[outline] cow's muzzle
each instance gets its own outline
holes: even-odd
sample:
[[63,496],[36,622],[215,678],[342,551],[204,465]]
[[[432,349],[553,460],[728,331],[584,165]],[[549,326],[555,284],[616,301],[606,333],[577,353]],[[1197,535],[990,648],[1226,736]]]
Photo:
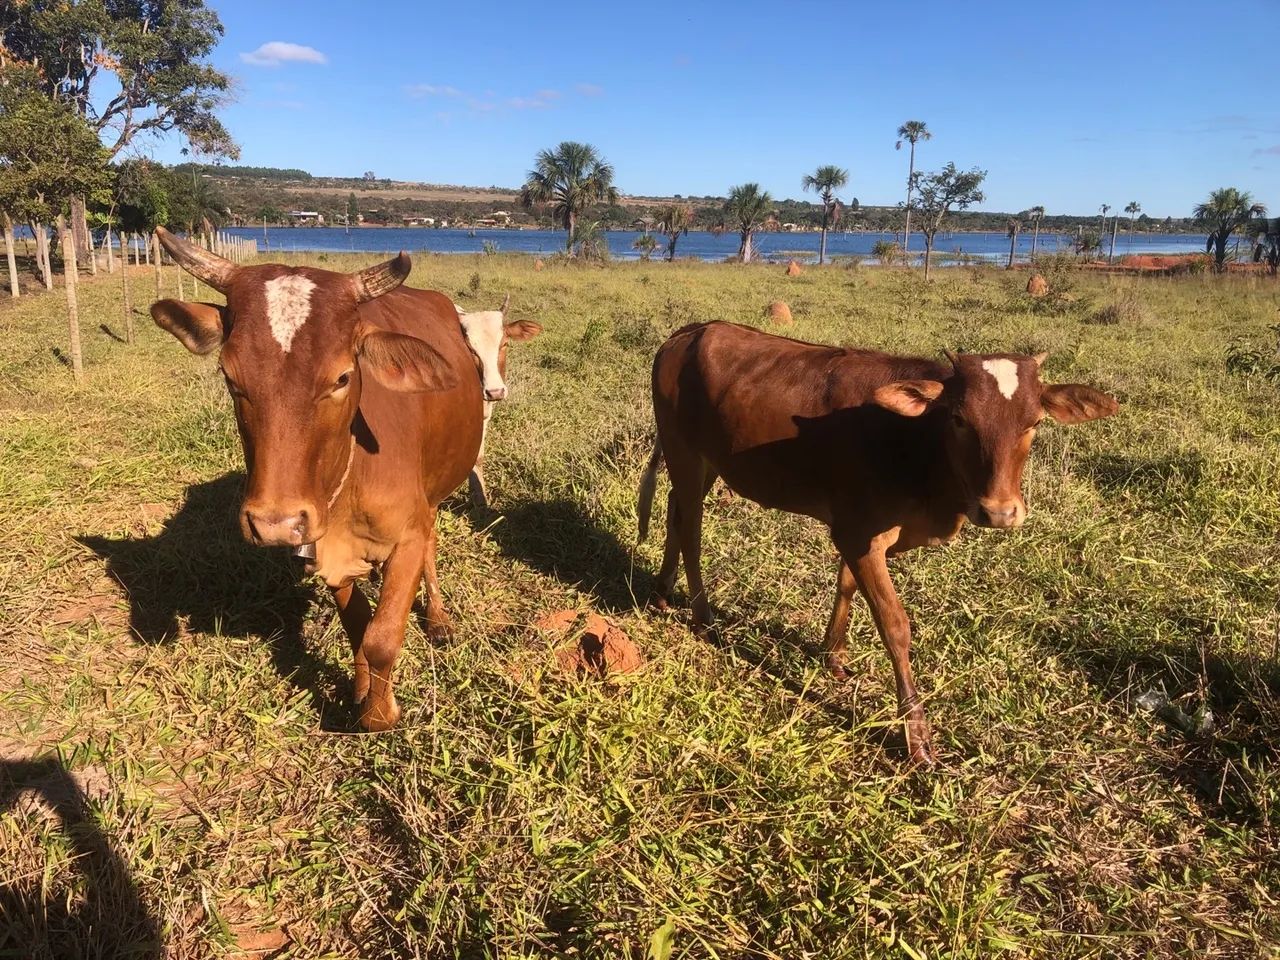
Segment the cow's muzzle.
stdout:
[[316,519],[317,512],[314,506],[306,504],[276,505],[246,503],[243,507],[241,517],[242,531],[246,539],[258,546],[298,546],[317,540]]
[[1026,504],[1021,498],[1005,499],[983,498],[979,502],[971,519],[977,524],[984,527],[1004,529],[1020,527],[1026,518]]
[[507,390],[505,386],[494,388],[486,388],[484,391],[484,396],[487,401],[500,401],[505,399],[507,394]]

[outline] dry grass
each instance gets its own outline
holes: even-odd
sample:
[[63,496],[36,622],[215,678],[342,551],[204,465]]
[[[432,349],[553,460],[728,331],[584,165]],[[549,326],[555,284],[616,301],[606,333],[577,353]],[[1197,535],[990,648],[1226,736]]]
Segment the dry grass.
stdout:
[[[778,268],[656,263],[584,268],[507,256],[418,258],[412,282],[445,290],[465,306],[497,304],[510,289],[514,315],[539,319],[547,333],[511,351],[513,398],[498,411],[487,470],[498,512],[472,516],[458,499],[442,517],[442,583],[460,635],[434,648],[414,622],[400,670],[404,723],[386,736],[353,735],[347,651],[331,603],[281,556],[242,545],[231,520],[242,462],[228,401],[212,360],[193,358],[147,322],[131,347],[97,331],[120,317],[115,283],[82,286],[88,379],[77,388],[51,352],[66,334],[57,297],[0,305],[6,347],[0,377],[0,952],[16,956],[643,957],[668,919],[676,957],[1277,956],[1280,709],[1280,386],[1226,372],[1225,347],[1238,336],[1262,341],[1280,303],[1274,282],[1216,277],[1131,281],[1144,321],[1091,326],[1088,301],[1115,295],[1101,278],[1079,278],[1073,300],[1038,307],[1004,271],[942,270],[931,285],[900,271],[812,269],[790,280]],[[895,576],[917,626],[916,668],[935,726],[944,768],[918,776],[881,745],[893,714],[891,672],[864,614],[854,625],[854,681],[829,680],[815,651],[833,589],[834,555],[820,527],[734,499],[715,499],[707,514],[705,564],[728,644],[712,649],[689,636],[684,616],[637,609],[659,557],[657,537],[632,556],[635,487],[649,448],[648,359],[666,332],[690,321],[724,318],[751,323],[777,298],[792,305],[795,337],[931,353],[944,348],[1050,350],[1049,376],[1097,383],[1123,398],[1122,414],[1100,424],[1044,431],[1027,478],[1031,521],[1014,534],[968,531],[949,549],[920,552],[897,563]],[[548,611],[582,604],[609,615],[642,647],[646,666],[613,684],[562,679],[550,641],[526,626]],[[1189,712],[1206,703],[1217,720],[1213,734],[1191,739],[1133,702],[1156,687]],[[342,270],[368,260],[314,258]]]

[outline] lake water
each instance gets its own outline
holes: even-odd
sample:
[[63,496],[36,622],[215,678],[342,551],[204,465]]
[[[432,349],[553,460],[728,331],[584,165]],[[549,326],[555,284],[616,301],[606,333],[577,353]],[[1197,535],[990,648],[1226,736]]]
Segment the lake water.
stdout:
[[[485,241],[493,242],[499,252],[550,255],[564,250],[564,231],[539,230],[400,228],[362,228],[268,227],[266,251],[383,252],[482,253]],[[1123,232],[1117,237],[1116,254],[1168,254],[1205,252],[1205,235],[1188,234],[1137,234],[1130,240]],[[757,233],[754,242],[758,257],[769,260],[816,260],[820,241],[819,233],[768,233]],[[1008,258],[1009,240],[1004,232],[938,234],[934,254],[962,253],[996,261]],[[738,235],[728,232],[719,235],[696,230],[678,240],[677,256],[718,262],[737,254]],[[832,233],[828,237],[828,257],[852,256],[869,257],[876,241],[893,238],[888,233]],[[606,234],[611,256],[618,259],[639,259],[631,244],[642,234],[636,231],[611,231]],[[1064,235],[1040,233],[1039,251],[1069,250],[1069,240]],[[259,240],[259,251],[264,249],[262,228],[228,228],[227,234]],[[1031,249],[1031,231],[1019,234],[1017,256],[1026,259]],[[914,232],[910,240],[912,254],[923,253],[923,238]],[[661,245],[654,258],[660,257],[665,237],[656,237]]]

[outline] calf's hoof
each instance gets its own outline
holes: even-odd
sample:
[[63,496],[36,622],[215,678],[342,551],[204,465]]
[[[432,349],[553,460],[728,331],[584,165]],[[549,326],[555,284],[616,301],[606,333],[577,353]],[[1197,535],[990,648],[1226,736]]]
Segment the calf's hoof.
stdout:
[[401,709],[394,697],[390,697],[389,704],[376,704],[367,701],[360,717],[360,725],[366,732],[380,732],[388,730],[394,727],[400,718],[401,714]]
[[440,643],[451,641],[455,635],[455,630],[453,622],[446,620],[435,622],[428,622],[426,633],[429,640],[434,643]]

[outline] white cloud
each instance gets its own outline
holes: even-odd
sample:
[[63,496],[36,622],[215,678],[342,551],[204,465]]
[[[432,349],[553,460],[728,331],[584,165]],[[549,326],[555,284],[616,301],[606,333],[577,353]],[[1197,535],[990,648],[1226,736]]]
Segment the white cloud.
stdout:
[[605,92],[603,87],[590,83],[580,83],[575,85],[576,92],[584,96],[595,97],[602,96]]
[[325,64],[329,61],[325,55],[312,47],[283,41],[269,41],[253,51],[239,54],[242,61],[255,66],[274,67],[287,63],[302,63]]
[[458,97],[462,95],[461,91],[451,86],[420,83],[410,85],[405,88],[408,95],[414,98],[421,98],[437,96],[442,97]]

